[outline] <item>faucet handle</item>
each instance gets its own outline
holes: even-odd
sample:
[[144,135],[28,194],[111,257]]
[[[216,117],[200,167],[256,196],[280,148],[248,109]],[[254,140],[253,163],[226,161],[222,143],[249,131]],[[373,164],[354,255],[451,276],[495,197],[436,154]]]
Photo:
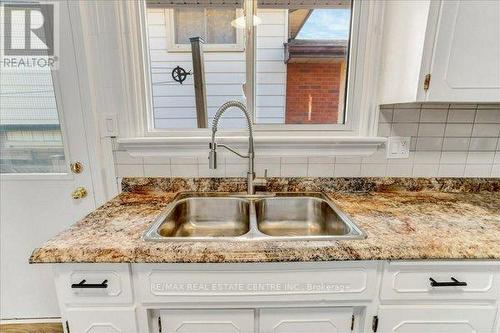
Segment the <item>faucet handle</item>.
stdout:
[[253,182],[256,190],[265,191],[267,186],[267,179],[268,171],[266,168],[264,171],[264,176],[262,177],[256,177]]

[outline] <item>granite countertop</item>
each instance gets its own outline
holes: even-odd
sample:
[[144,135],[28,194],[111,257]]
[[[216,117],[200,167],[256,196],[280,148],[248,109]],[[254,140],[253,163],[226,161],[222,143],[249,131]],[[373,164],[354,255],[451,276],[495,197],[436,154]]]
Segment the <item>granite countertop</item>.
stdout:
[[186,179],[130,178],[123,181],[122,185],[124,192],[102,206],[34,251],[30,259],[31,263],[100,262],[155,263],[190,262],[267,262],[300,261],[445,259],[500,259],[500,179],[439,179],[369,178],[275,178],[269,180],[268,191],[323,191],[369,236],[362,240],[332,241],[276,241],[270,240],[210,242],[146,242],[141,239],[144,232],[179,191],[208,191],[237,192],[245,190],[244,179]]

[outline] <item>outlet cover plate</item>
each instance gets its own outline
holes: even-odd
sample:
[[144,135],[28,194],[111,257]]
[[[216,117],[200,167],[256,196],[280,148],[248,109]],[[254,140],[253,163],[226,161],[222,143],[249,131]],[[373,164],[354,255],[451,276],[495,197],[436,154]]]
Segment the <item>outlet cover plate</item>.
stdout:
[[410,147],[411,137],[389,137],[386,144],[386,155],[388,159],[402,159],[409,158],[409,153]]

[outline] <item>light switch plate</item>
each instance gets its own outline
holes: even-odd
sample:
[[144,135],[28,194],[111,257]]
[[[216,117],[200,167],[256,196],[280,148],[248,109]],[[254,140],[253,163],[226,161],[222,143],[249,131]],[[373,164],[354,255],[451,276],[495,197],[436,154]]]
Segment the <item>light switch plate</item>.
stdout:
[[386,157],[389,159],[400,159],[409,158],[409,151],[410,147],[411,137],[389,137],[386,143]]
[[118,135],[118,126],[117,115],[113,113],[114,114],[108,113],[110,114],[103,114],[100,119],[100,127],[101,137],[117,137]]

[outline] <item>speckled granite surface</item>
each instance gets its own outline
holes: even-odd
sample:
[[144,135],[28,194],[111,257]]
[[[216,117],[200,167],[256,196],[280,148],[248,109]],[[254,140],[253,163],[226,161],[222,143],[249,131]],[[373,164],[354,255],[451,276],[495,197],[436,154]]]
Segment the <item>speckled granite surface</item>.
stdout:
[[146,242],[140,239],[144,232],[160,212],[174,197],[177,191],[217,191],[232,192],[245,190],[244,179],[184,179],[134,178],[124,180],[123,185],[124,192],[34,251],[30,259],[31,263],[84,262],[244,262],[309,261],[411,259],[500,259],[500,179],[446,179],[308,178],[271,178],[267,190],[272,191],[323,191],[367,233],[368,237],[363,240],[337,241],[275,241],[201,242]]

